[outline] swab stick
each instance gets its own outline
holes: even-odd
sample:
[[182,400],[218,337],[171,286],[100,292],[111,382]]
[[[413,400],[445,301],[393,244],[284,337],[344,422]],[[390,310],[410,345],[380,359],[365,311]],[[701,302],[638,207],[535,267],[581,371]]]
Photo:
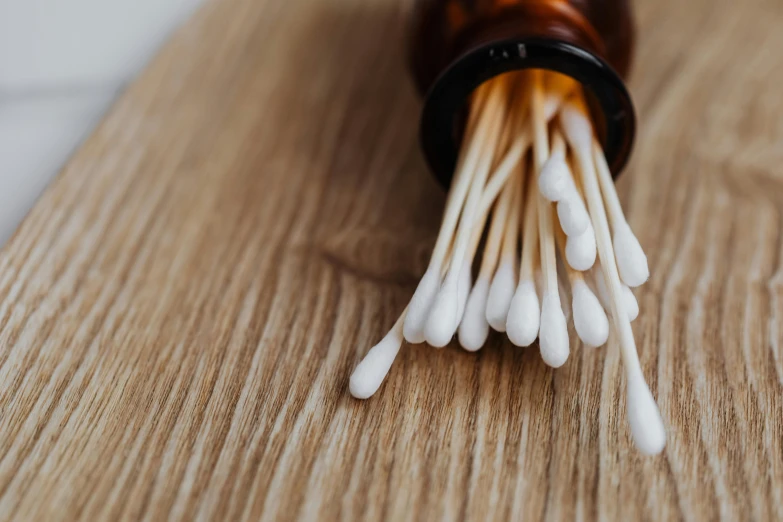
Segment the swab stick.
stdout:
[[[564,264],[571,288],[572,304],[572,314],[576,333],[586,346],[597,347],[606,343],[609,333],[609,322],[603,307],[596,296],[588,286],[582,273],[572,268],[568,263]],[[556,232],[558,247],[564,257],[566,237],[559,227]]]
[[538,209],[537,204],[538,192],[534,176],[528,176],[523,217],[520,224],[522,236],[522,248],[519,275],[519,281],[510,305],[506,326],[506,332],[511,342],[517,346],[526,347],[532,344],[537,338],[540,324],[540,305],[535,282],[535,262],[538,256]]
[[[560,367],[565,363],[569,354],[569,344],[567,326],[560,302],[556,263],[552,213],[551,205],[539,194],[537,198],[540,252],[542,269],[544,276],[544,291],[539,332],[539,342],[542,359],[551,367]],[[534,156],[535,178],[539,178],[541,171],[549,155],[549,147],[546,123],[543,113],[543,90],[541,82],[541,75],[537,74],[533,83],[532,98],[532,117],[534,141]]]
[[593,145],[593,156],[601,190],[607,210],[613,233],[613,243],[620,277],[625,284],[631,287],[636,287],[645,283],[649,277],[649,270],[647,258],[638,240],[631,229],[624,215],[603,150],[595,139]]
[[[640,451],[651,455],[659,453],[664,449],[666,437],[664,426],[657,406],[644,378],[637,352],[630,321],[623,304],[622,287],[613,249],[608,221],[595,171],[591,168],[580,168],[581,180],[583,184],[588,208],[592,221],[595,225],[598,253],[611,300],[611,316],[619,337],[622,359],[626,370],[627,386],[627,412],[633,438]],[[587,116],[581,107],[572,103],[565,105],[561,113],[561,122],[567,139],[580,158],[580,166],[584,163],[592,163],[592,130]]]

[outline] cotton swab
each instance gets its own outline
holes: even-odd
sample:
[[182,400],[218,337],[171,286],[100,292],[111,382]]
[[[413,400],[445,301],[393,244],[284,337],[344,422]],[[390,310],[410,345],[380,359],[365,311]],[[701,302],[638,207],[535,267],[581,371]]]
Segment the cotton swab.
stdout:
[[451,339],[456,331],[458,324],[459,275],[472,234],[472,226],[477,213],[486,179],[492,164],[494,147],[501,131],[501,118],[505,104],[505,84],[501,82],[490,94],[484,109],[485,114],[495,114],[486,130],[483,153],[471,179],[468,193],[460,219],[460,226],[455,237],[452,258],[443,281],[435,297],[424,327],[424,336],[428,344],[437,348],[445,346]]
[[507,219],[507,224],[505,228],[500,259],[490,287],[486,309],[486,319],[489,325],[495,330],[501,332],[505,331],[509,308],[516,286],[516,273],[518,240],[519,230],[518,224],[519,220],[521,200],[521,191],[517,182],[519,175],[509,182],[513,197]]
[[[606,343],[609,333],[609,324],[608,319],[599,300],[588,286],[582,273],[573,269],[565,262],[566,273],[571,287],[572,301],[572,312],[574,325],[578,336],[586,346],[597,347]],[[565,250],[566,236],[559,228],[556,232],[558,246],[563,255]]]
[[577,236],[569,236],[566,241],[565,257],[569,265],[576,270],[581,271],[585,271],[591,268],[595,263],[597,251],[595,233],[592,225],[588,225],[588,228],[581,234]]
[[598,142],[594,140],[593,145],[593,156],[601,190],[608,213],[613,233],[613,241],[619,273],[623,282],[630,287],[636,287],[645,283],[650,276],[647,258],[639,242],[625,218],[608,165]]
[[566,161],[565,153],[566,153],[565,143],[562,136],[559,132],[555,131],[552,141],[552,149],[549,157],[541,170],[538,180],[538,186],[541,193],[546,199],[552,202],[561,201],[569,188],[568,184],[570,175]]
[[[561,306],[559,295],[551,205],[539,194],[537,200],[538,212],[539,240],[542,269],[544,273],[544,291],[539,331],[539,343],[542,358],[546,364],[555,368],[564,365],[569,355],[569,341],[566,321]],[[540,178],[541,170],[549,157],[549,147],[546,123],[543,112],[543,94],[540,74],[536,74],[532,90],[532,120],[534,140],[534,170],[536,179]]]
[[[513,175],[507,183],[510,194],[509,208],[505,210],[504,218],[507,223],[504,229],[500,256],[497,269],[491,281],[486,303],[485,319],[490,326],[497,331],[504,331],[509,307],[515,285],[516,245],[517,247],[519,206],[522,202],[518,197],[518,185],[521,181],[518,175]],[[523,94],[525,89],[519,88],[516,92],[513,108],[513,116],[507,120],[510,124],[506,127],[509,141],[511,135],[518,132],[520,120],[527,107]],[[514,170],[519,171],[519,166]]]
[[[633,322],[638,316],[640,310],[637,299],[630,288],[626,285],[622,283],[622,297],[624,309],[626,310],[629,320]],[[595,282],[596,292],[604,308],[608,310],[610,307],[610,300],[609,291],[602,273],[594,268],[592,275]]]
[[563,172],[565,189],[562,196],[557,203],[557,209],[558,219],[563,230],[567,236],[577,236],[583,234],[590,225],[589,216],[587,212],[581,192],[572,174],[572,170],[564,160],[563,165]]
[[484,315],[489,288],[489,281],[484,278],[479,278],[473,287],[469,296],[463,317],[458,329],[458,339],[461,346],[468,351],[476,351],[483,347],[489,332],[489,326]]
[[[565,258],[570,266],[579,271],[586,271],[594,265],[597,256],[595,234],[584,204],[582,187],[578,178],[569,177],[571,188],[567,197],[558,203],[558,214],[562,228],[568,237],[566,243]],[[564,211],[563,206],[568,204],[568,211]]]
[[371,348],[353,372],[349,381],[349,390],[352,396],[358,399],[366,399],[372,396],[378,389],[387,375],[403,343],[403,324],[407,311],[407,307],[397,320],[394,325],[381,341]]
[[520,224],[522,235],[522,248],[519,275],[519,281],[510,305],[506,325],[506,332],[509,339],[513,344],[522,347],[530,346],[535,340],[538,335],[540,324],[540,304],[535,282],[534,267],[538,252],[538,242],[537,201],[538,195],[534,176],[528,176],[523,217]]
[[569,191],[568,195],[561,198],[556,205],[557,210],[558,220],[564,232],[568,237],[578,236],[584,233],[590,225],[589,218],[585,207],[579,195],[574,191]]
[[554,368],[562,366],[566,361],[570,353],[566,319],[561,306],[558,289],[544,294],[543,303],[541,309],[541,321],[539,333],[539,342],[543,361],[548,365]]
[[458,330],[458,337],[461,346],[470,352],[480,349],[485,342],[488,335],[489,329],[485,311],[490,289],[491,276],[496,267],[499,256],[508,214],[512,203],[514,184],[509,182],[505,186],[493,212],[489,233],[484,249],[484,253],[478,276],[469,297],[463,318]]
[[664,449],[666,437],[665,431],[660,413],[643,375],[637,352],[630,321],[624,308],[621,283],[613,249],[608,221],[596,175],[594,169],[582,167],[592,161],[592,131],[588,118],[578,105],[568,102],[561,110],[561,123],[567,139],[579,159],[581,179],[585,193],[589,212],[596,229],[596,238],[599,256],[610,295],[611,313],[614,324],[620,338],[620,346],[627,379],[627,403],[629,423],[634,441],[641,452],[651,455],[659,453]]
[[499,110],[484,110],[487,106],[497,107],[502,93],[498,93],[499,86],[493,82],[479,91],[478,98],[479,102],[473,105],[470,116],[469,129],[475,126],[475,130],[470,134],[466,135],[464,153],[459,162],[457,171],[448,197],[441,227],[434,246],[429,265],[421,279],[410,301],[403,328],[403,333],[406,340],[413,344],[425,341],[424,328],[436,295],[439,289],[446,255],[450,247],[465,199],[473,178],[473,174],[482,158],[482,150],[491,143],[489,129],[497,125],[497,121],[501,116]]

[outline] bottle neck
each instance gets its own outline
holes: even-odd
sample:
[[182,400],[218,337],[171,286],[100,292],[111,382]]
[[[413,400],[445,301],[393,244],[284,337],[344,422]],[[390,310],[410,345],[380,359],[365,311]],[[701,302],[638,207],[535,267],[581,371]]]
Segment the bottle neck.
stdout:
[[496,42],[517,39],[541,39],[561,41],[583,49],[606,60],[606,49],[602,39],[587,19],[568,2],[554,1],[545,2],[537,1],[528,1],[501,5],[498,9],[475,20],[465,27],[455,39],[451,48],[451,55],[453,59],[475,48]]
[[601,142],[613,175],[618,176],[630,156],[635,130],[635,117],[631,98],[620,76],[603,58],[605,50],[601,40],[588,22],[565,2],[527,2],[504,7],[500,15],[478,20],[462,33],[454,42],[451,62],[432,84],[425,98],[420,129],[420,139],[427,161],[439,181],[446,187],[450,184],[461,141],[468,98],[475,88],[484,82],[503,73],[523,69],[543,69],[558,72],[574,78],[585,88],[597,136]]

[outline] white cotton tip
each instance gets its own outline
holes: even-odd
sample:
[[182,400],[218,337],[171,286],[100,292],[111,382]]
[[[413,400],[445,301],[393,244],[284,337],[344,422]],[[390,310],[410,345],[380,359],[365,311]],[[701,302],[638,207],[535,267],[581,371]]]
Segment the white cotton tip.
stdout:
[[490,326],[495,330],[503,333],[506,329],[506,323],[511,302],[515,292],[516,286],[516,279],[513,261],[503,261],[499,266],[493,278],[489,292],[486,310],[486,318]]
[[377,391],[388,373],[395,358],[400,349],[403,340],[398,330],[392,330],[377,344],[373,346],[351,375],[349,383],[349,390],[352,396],[359,399],[367,399]]
[[562,229],[568,237],[582,235],[587,229],[590,224],[589,216],[584,203],[576,190],[572,190],[558,202],[557,207],[558,220]]
[[645,283],[648,279],[650,274],[646,256],[638,240],[627,223],[623,223],[615,230],[613,242],[619,273],[622,280],[625,284],[631,287],[637,287]]
[[465,262],[461,271],[458,283],[458,307],[456,321],[454,328],[456,330],[463,316],[468,298],[471,291],[472,284],[471,263]]
[[489,331],[489,325],[487,321],[485,312],[489,293],[489,281],[484,278],[480,278],[472,289],[458,330],[458,338],[461,346],[468,351],[475,351],[481,348],[485,344]]
[[569,171],[562,154],[555,154],[547,160],[542,169],[538,180],[539,190],[542,195],[548,200],[553,202],[560,201],[565,197],[569,187]]
[[511,301],[506,324],[506,332],[509,339],[514,345],[522,347],[530,346],[538,336],[541,314],[540,305],[534,282],[529,280],[520,283]]
[[591,347],[597,347],[606,343],[609,335],[609,323],[605,312],[598,299],[583,280],[577,280],[572,287],[572,305],[574,324],[577,334],[584,344]]
[[587,270],[593,266],[596,259],[597,251],[595,234],[591,224],[583,233],[577,236],[568,236],[566,243],[566,259],[569,265],[574,269],[579,271],[583,271]]
[[634,321],[638,317],[640,310],[637,299],[630,288],[626,285],[622,285],[623,299],[624,304],[630,321]]
[[[634,321],[638,316],[640,310],[637,299],[630,288],[623,284],[621,285],[622,291],[622,300],[623,306],[627,313],[630,321]],[[611,310],[611,300],[604,276],[600,271],[595,271],[595,277],[596,289],[599,299],[606,310]]]
[[431,308],[440,285],[440,279],[439,269],[430,268],[425,272],[418,285],[411,299],[403,326],[403,333],[404,337],[409,343],[416,344],[424,342],[425,340],[424,330]]
[[435,299],[425,326],[425,338],[428,344],[436,348],[440,348],[446,346],[452,338],[457,328],[458,306],[458,285],[457,281],[449,281],[448,277],[437,294]]
[[548,365],[555,368],[562,366],[566,361],[569,355],[569,340],[566,320],[556,294],[549,293],[544,295],[541,313],[539,336],[540,351],[543,361]]
[[658,407],[648,387],[643,378],[641,376],[634,378],[629,378],[627,390],[627,407],[628,417],[633,439],[636,445],[641,452],[648,455],[656,455],[662,451],[666,442],[666,433]]
[[592,134],[592,127],[588,118],[574,104],[566,103],[560,109],[560,118],[561,127],[568,141],[578,148],[588,150],[591,146]]

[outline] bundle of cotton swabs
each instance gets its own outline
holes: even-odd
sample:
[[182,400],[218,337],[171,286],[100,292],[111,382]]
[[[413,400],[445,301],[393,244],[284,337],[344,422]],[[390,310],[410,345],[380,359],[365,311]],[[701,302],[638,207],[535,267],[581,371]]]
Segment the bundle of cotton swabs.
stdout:
[[[532,345],[537,338],[543,362],[555,368],[566,363],[570,348],[567,317],[572,317],[575,332],[585,346],[596,347],[608,342],[610,321],[617,333],[627,380],[627,412],[633,440],[642,452],[655,455],[665,446],[665,433],[659,410],[644,378],[637,353],[631,325],[638,313],[638,304],[630,288],[643,284],[649,276],[646,256],[625,218],[603,151],[596,138],[581,88],[571,79],[553,72],[521,71],[497,77],[481,85],[473,95],[460,155],[446,204],[443,220],[428,266],[409,303],[387,335],[367,353],[350,377],[350,391],[356,398],[368,398],[377,391],[405,340],[412,344],[425,343],[437,348],[447,345],[456,334],[462,348],[473,352],[484,345],[490,329],[506,333],[511,343],[522,348]],[[570,288],[570,304],[561,294],[558,266]],[[473,280],[473,262],[483,242],[477,274]]]

